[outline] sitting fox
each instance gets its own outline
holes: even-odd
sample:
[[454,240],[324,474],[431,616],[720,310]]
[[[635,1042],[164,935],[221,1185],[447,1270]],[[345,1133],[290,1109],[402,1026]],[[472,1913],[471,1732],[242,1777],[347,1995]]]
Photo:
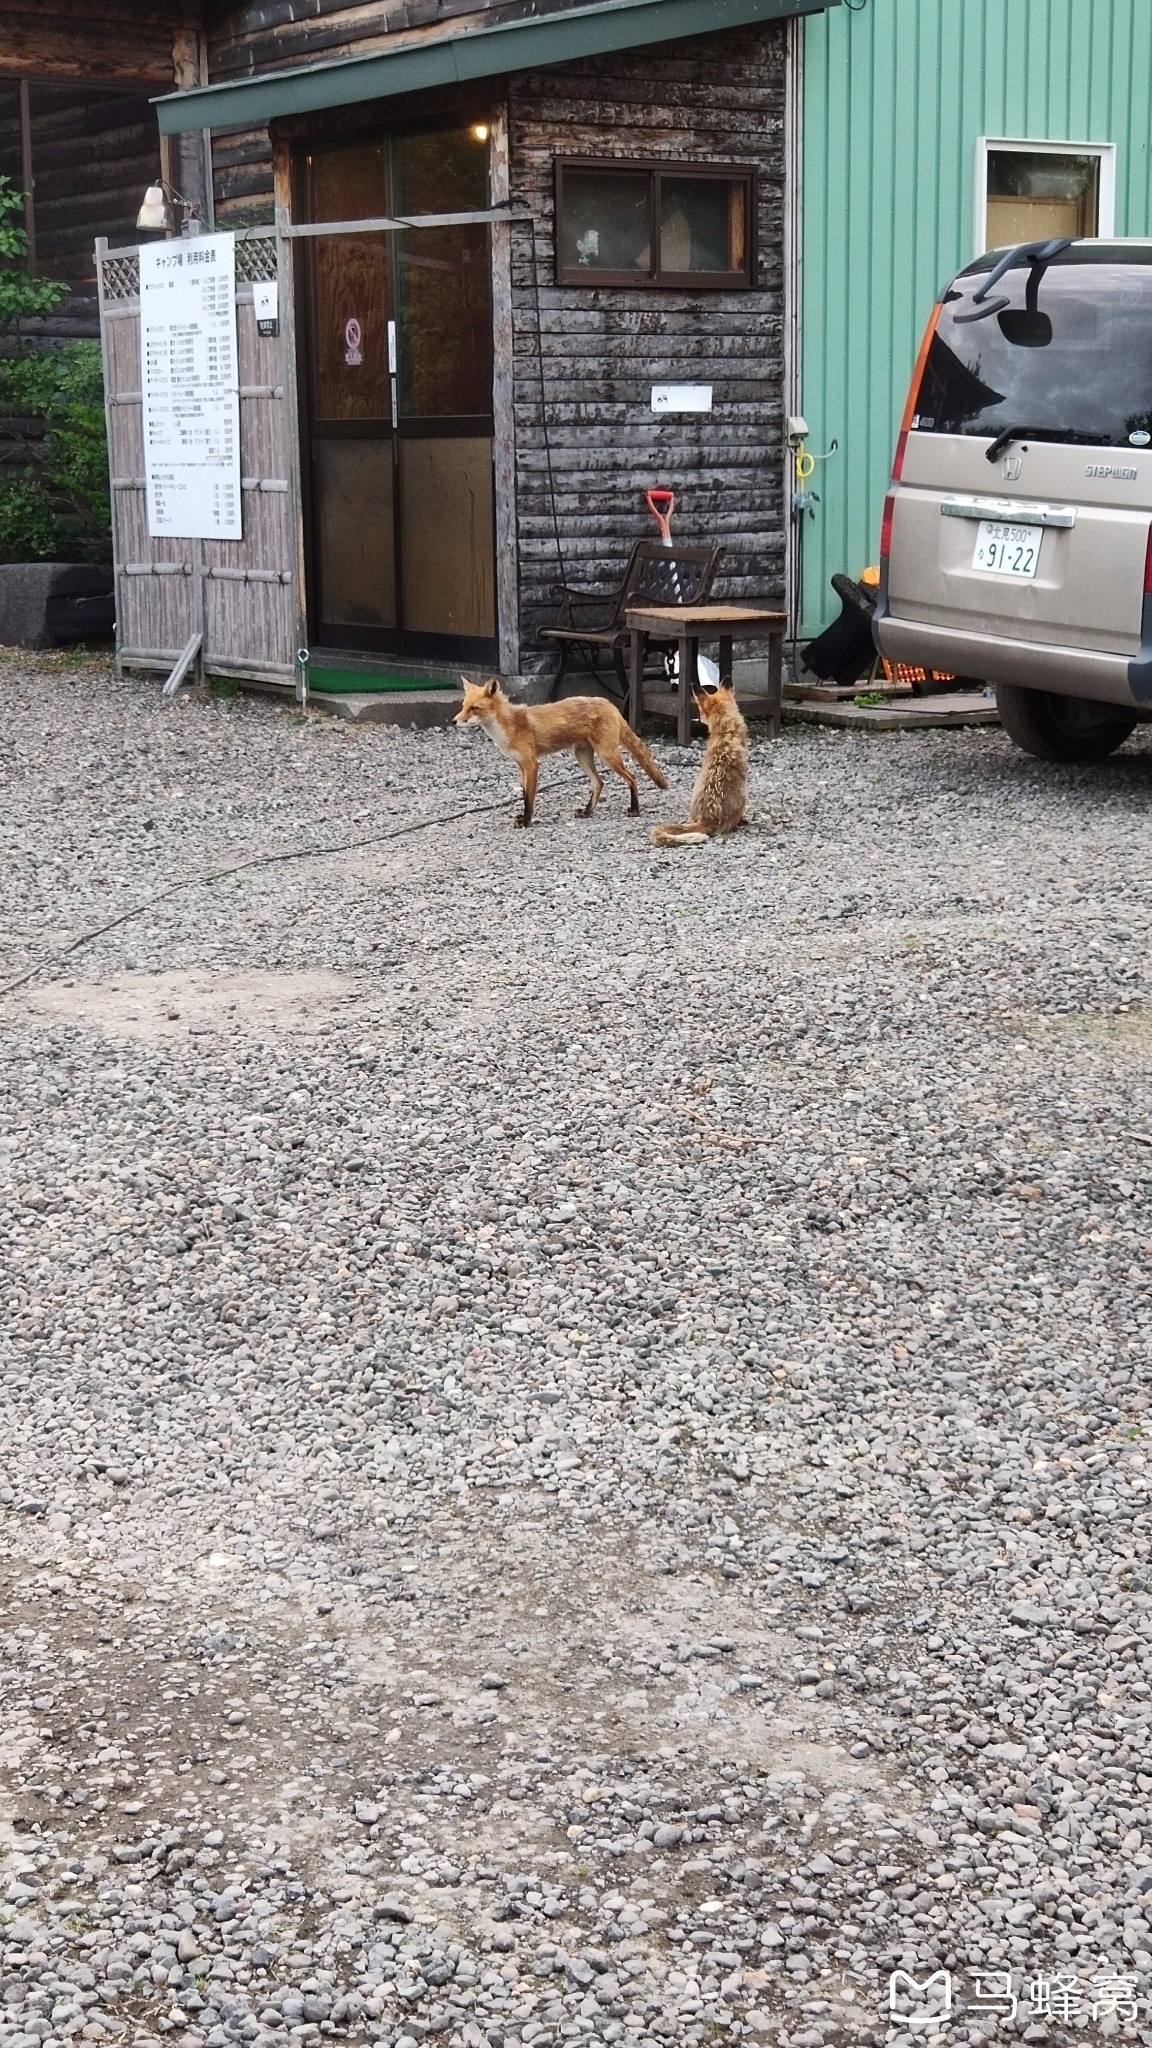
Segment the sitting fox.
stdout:
[[573,697],[549,704],[526,706],[511,703],[496,678],[478,685],[463,676],[464,702],[454,721],[458,726],[478,722],[501,752],[518,764],[523,790],[523,811],[513,820],[516,827],[529,827],[533,819],[540,757],[570,749],[591,783],[587,802],[576,809],[576,817],[591,817],[605,786],[596,766],[596,755],[625,781],[630,791],[630,815],[639,814],[638,785],[622,755],[629,753],[659,789],[667,788],[666,780],[653,756],[612,703],[599,697]]
[[714,691],[694,692],[696,707],[708,733],[705,752],[689,802],[689,822],[657,826],[650,835],[653,845],[670,847],[702,844],[711,836],[730,834],[745,822],[749,744],[747,726],[737,704],[732,684],[727,682]]

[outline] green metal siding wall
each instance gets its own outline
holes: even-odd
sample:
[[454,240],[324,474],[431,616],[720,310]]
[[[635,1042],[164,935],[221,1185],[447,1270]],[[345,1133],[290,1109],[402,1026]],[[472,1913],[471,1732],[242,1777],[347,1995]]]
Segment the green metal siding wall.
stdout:
[[811,480],[821,502],[805,526],[805,620],[810,631],[836,609],[827,581],[834,569],[856,572],[875,557],[880,513],[894,439],[920,334],[941,282],[973,254],[973,187],[978,136],[1116,144],[1116,231],[1120,236],[1152,233],[1152,0],[866,0],[862,7],[843,4],[803,25],[801,404],[817,454],[838,438],[839,452]]

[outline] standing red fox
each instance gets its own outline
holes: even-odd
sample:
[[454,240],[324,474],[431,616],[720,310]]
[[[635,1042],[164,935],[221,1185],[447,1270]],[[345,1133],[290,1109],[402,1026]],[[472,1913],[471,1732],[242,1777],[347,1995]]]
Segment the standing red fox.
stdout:
[[639,814],[637,781],[622,757],[629,753],[659,789],[665,789],[668,783],[650,752],[611,702],[597,697],[574,697],[548,704],[528,706],[512,704],[496,679],[478,685],[463,677],[464,702],[454,721],[458,726],[478,721],[500,751],[518,764],[523,788],[523,811],[513,822],[521,828],[532,824],[540,757],[570,749],[592,785],[586,803],[575,810],[578,817],[591,817],[604,786],[596,764],[596,755],[625,781],[630,791],[630,815]]

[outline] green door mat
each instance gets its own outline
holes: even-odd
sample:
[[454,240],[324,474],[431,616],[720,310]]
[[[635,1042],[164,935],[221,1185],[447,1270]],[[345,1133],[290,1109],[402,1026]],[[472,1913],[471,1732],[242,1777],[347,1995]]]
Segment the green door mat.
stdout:
[[452,685],[424,677],[412,677],[310,665],[308,669],[308,687],[311,692],[334,694],[402,692],[444,690]]

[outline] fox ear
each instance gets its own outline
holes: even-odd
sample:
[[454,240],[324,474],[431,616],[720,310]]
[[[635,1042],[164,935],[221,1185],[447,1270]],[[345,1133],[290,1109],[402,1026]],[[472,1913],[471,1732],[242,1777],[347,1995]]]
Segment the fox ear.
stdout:
[[491,678],[484,687],[484,694],[489,698],[495,697],[499,692],[500,686],[498,678]]
[[466,691],[471,690],[474,686],[470,678],[462,674],[459,678],[465,690]]
[[734,694],[734,682],[730,679],[725,679],[719,683],[718,688],[722,691],[726,691]]

